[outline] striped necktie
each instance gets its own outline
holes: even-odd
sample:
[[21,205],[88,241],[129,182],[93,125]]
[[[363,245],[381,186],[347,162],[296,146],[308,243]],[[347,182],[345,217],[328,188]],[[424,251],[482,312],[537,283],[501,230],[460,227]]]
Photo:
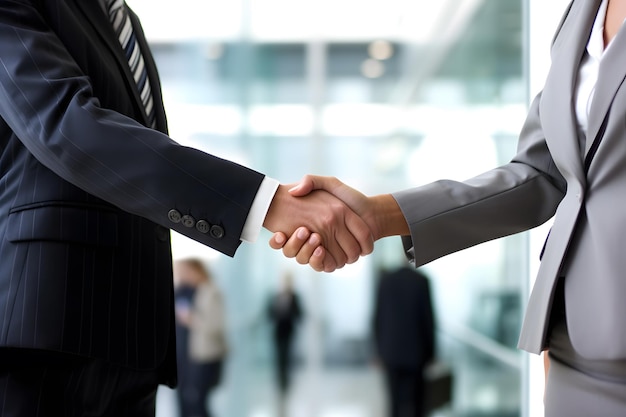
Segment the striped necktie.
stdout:
[[130,69],[137,87],[148,118],[149,126],[156,128],[156,117],[151,88],[144,60],[132,26],[128,11],[125,6],[124,0],[108,0],[108,13],[117,37],[121,45],[129,64]]

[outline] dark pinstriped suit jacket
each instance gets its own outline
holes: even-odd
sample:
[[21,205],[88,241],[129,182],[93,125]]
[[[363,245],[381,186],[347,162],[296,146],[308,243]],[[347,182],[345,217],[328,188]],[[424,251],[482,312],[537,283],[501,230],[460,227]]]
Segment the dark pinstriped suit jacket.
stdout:
[[[173,382],[176,374],[173,359],[171,254],[168,227],[232,256],[239,244],[242,228],[263,175],[235,164],[174,143],[168,136],[156,69],[135,15],[131,15],[146,62],[156,104],[158,131],[145,128],[146,117],[121,48],[97,0],[0,0],[0,347],[44,349],[98,357],[141,369],[164,368],[163,381]],[[174,210],[182,216],[171,216]]]

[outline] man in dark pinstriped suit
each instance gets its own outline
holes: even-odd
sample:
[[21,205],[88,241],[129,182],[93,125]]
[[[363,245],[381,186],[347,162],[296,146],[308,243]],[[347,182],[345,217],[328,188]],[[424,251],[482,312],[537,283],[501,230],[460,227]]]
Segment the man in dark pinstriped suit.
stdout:
[[[326,269],[330,271],[372,250],[371,234],[364,222],[328,193],[321,192],[306,200],[292,198],[285,187],[257,172],[173,142],[168,136],[156,70],[136,17],[129,10],[132,26],[145,61],[153,96],[156,129],[147,128],[148,118],[126,60],[105,10],[105,0],[0,0],[0,416],[152,416],[157,383],[175,384],[170,228],[232,256],[243,238],[257,234],[261,226],[291,234],[301,225],[322,233],[324,222],[336,225],[337,239],[321,234],[322,241],[333,256]],[[338,226],[346,222],[350,227],[349,233]]]

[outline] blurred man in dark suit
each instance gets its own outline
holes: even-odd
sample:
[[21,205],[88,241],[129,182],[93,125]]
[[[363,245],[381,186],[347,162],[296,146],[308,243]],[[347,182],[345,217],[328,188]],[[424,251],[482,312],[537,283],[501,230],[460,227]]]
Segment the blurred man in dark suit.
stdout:
[[290,386],[291,359],[293,342],[297,327],[302,318],[302,309],[300,299],[293,287],[293,279],[291,273],[289,271],[283,276],[282,287],[279,292],[273,295],[270,300],[268,308],[268,314],[273,326],[273,341],[276,358],[276,370],[278,386],[282,395],[286,394]]
[[424,378],[423,373],[425,365],[434,358],[434,322],[429,283],[425,275],[413,268],[406,266],[390,272],[381,273],[376,296],[373,324],[374,341],[378,356],[384,371],[388,392],[388,399],[390,408],[389,417],[420,417],[424,415]]

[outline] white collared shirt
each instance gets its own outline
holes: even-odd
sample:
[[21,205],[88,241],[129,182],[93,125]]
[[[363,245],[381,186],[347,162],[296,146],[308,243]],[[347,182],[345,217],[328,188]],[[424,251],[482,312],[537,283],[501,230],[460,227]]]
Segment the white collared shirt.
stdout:
[[252,243],[256,241],[259,235],[271,203],[280,183],[276,180],[266,176],[258,190],[243,228],[241,239],[243,241]]
[[575,99],[575,110],[579,131],[584,138],[587,130],[589,113],[592,104],[599,73],[600,63],[604,55],[609,49],[613,42],[604,47],[604,25],[608,3],[608,0],[603,0],[599,8],[586,49],[586,51],[580,65],[579,69]]

